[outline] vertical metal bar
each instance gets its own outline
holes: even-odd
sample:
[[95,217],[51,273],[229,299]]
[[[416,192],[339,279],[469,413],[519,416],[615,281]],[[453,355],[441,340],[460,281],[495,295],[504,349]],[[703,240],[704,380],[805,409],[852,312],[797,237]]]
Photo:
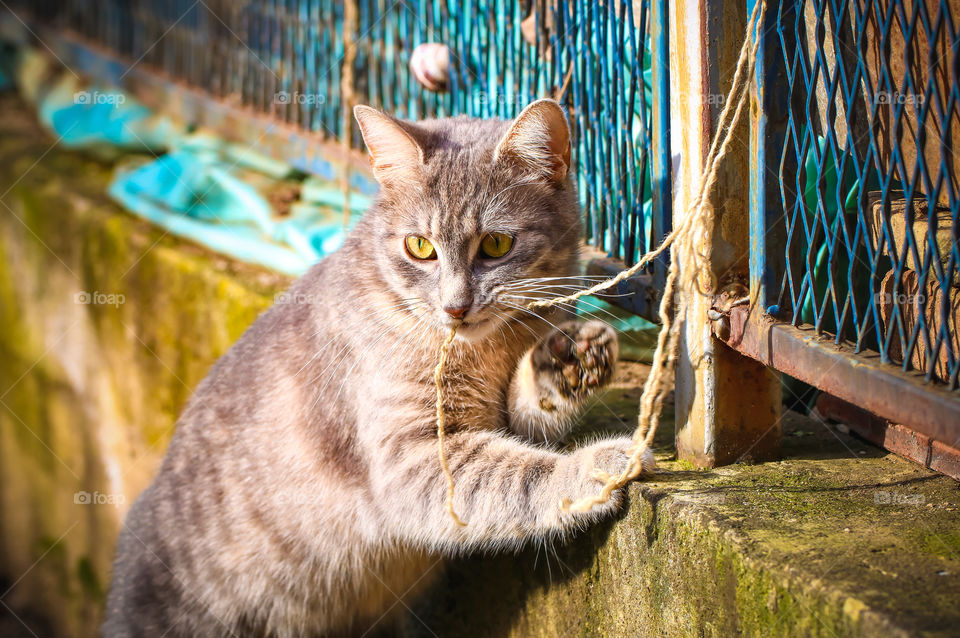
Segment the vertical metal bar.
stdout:
[[[789,38],[794,34],[793,25],[796,9],[795,3],[785,3],[777,7],[771,4],[758,28],[758,47],[755,71],[756,83],[751,93],[752,113],[750,144],[750,169],[749,210],[750,243],[749,264],[751,298],[764,309],[771,311],[777,303],[785,269],[786,227],[783,221],[784,210],[780,190],[781,159],[787,163],[781,169],[792,175],[796,169],[796,154],[789,153],[783,158],[790,107],[790,87],[787,78],[780,37]],[[752,10],[757,0],[748,0],[748,15]],[[787,24],[781,35],[777,24]]]
[[[700,466],[717,466],[745,460],[763,460],[777,457],[780,449],[781,378],[763,365],[734,351],[715,337],[708,314],[714,300],[693,290],[681,290],[681,341],[675,376],[676,442],[679,457]],[[714,97],[727,94],[738,60],[746,18],[745,3],[728,0],[680,0],[671,4],[671,86],[676,102],[674,131],[680,144],[682,168],[677,179],[675,216],[680,220],[697,195],[722,104]],[[720,165],[716,186],[706,200],[716,218],[713,246],[717,247],[708,255],[710,267],[721,284],[746,277],[749,251],[748,203],[744,194],[748,187],[751,167],[746,146],[748,128],[743,121],[732,132],[742,143],[732,145]]]
[[[624,47],[622,55],[632,59],[629,76],[622,80],[621,98],[622,128],[621,138],[626,197],[625,252],[627,265],[635,263],[637,255],[645,252],[646,248],[643,213],[643,204],[646,193],[645,173],[648,169],[651,150],[647,142],[649,128],[646,124],[646,116],[649,111],[649,106],[644,98],[643,73],[644,54],[648,49],[644,45],[649,27],[649,1],[640,4],[637,8],[639,15],[635,15],[632,2],[625,3],[625,19],[621,24]],[[641,115],[638,128],[634,126],[637,121],[636,115],[638,107]],[[638,31],[640,35],[640,47],[636,46]],[[642,135],[642,143],[637,143],[637,135]]]
[[[650,45],[652,80],[652,112],[651,155],[652,221],[649,241],[651,247],[658,245],[664,236],[672,230],[672,162],[670,132],[671,96],[670,92],[669,7],[667,0],[651,0]],[[656,260],[654,271],[654,284],[656,289],[663,291],[670,256],[665,254]],[[643,51],[642,43],[637,53],[642,57]]]

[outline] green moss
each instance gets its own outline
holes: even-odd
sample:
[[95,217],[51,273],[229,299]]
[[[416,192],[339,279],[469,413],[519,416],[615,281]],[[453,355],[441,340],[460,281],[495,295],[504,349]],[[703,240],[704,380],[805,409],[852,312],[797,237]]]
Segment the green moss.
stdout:
[[82,557],[77,560],[75,569],[76,577],[84,593],[89,596],[98,601],[105,601],[105,592],[93,563],[89,557]]
[[[874,499],[878,490],[923,492],[927,502],[955,501],[955,483],[883,454],[867,459],[822,450],[837,444],[833,434],[825,431],[821,435],[788,438],[783,462],[694,471],[683,462],[661,462],[661,474],[645,485],[631,487],[631,508],[623,518],[558,550],[552,577],[543,571],[543,551],[532,550],[515,557],[453,563],[451,574],[415,612],[441,636],[455,636],[460,631],[480,636],[628,635],[635,636],[869,636],[889,633],[892,626],[925,635],[960,619],[945,577],[960,565],[945,547],[953,548],[957,536],[938,533],[957,523],[957,514],[940,509],[884,506]],[[921,525],[943,537],[914,540],[910,532]],[[503,592],[504,582],[522,582],[519,592]],[[803,419],[803,430],[815,432],[817,424]],[[500,608],[479,602],[510,599]],[[916,548],[923,543],[934,555]],[[570,569],[557,570],[557,561]],[[804,418],[788,415],[788,422]]]
[[935,533],[922,532],[919,545],[922,551],[933,555],[956,560],[960,554],[960,532],[956,531],[943,530]]
[[50,557],[53,561],[66,559],[66,546],[63,538],[55,538],[48,536],[41,536],[35,539],[34,547],[35,559]]

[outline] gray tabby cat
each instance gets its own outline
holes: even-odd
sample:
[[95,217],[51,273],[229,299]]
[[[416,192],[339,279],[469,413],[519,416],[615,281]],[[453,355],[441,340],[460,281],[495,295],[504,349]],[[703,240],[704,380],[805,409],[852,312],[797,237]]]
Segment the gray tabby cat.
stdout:
[[[581,214],[569,175],[570,145],[567,118],[555,102],[542,99],[529,105],[514,122],[457,118],[409,123],[361,106],[355,110],[382,191],[338,252],[317,264],[288,290],[286,301],[269,309],[213,368],[183,412],[158,477],[133,505],[119,540],[103,633],[108,637],[305,636],[360,635],[401,608],[396,596],[412,597],[425,586],[439,558],[480,550],[513,550],[534,539],[562,537],[614,513],[623,495],[587,514],[563,513],[559,502],[597,493],[596,467],[615,474],[626,467],[630,438],[603,440],[565,455],[552,450],[588,396],[610,379],[617,354],[616,336],[606,324],[546,321],[518,308],[529,298],[569,292],[574,279],[541,279],[575,274]],[[438,462],[433,371],[439,347],[453,325],[460,325],[445,371],[448,459],[457,488],[455,507],[468,526],[455,526],[445,509],[445,481]]]

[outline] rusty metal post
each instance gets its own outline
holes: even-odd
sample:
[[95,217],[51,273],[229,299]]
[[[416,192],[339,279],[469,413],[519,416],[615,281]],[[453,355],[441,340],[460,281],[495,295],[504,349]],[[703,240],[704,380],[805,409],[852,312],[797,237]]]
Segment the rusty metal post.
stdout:
[[[781,387],[779,374],[733,350],[716,338],[708,315],[714,300],[684,289],[686,305],[676,377],[676,441],[679,457],[699,466],[716,466],[742,461],[758,461],[778,457],[780,437]],[[715,128],[736,67],[748,14],[746,3],[721,0],[681,0],[671,5],[671,77],[673,150],[680,156],[675,192],[674,220],[677,224],[696,195]],[[721,287],[741,285],[744,291],[749,280],[749,204],[750,168],[749,117],[744,117],[735,133],[735,139],[719,170],[718,185],[708,201],[716,216],[711,264]]]

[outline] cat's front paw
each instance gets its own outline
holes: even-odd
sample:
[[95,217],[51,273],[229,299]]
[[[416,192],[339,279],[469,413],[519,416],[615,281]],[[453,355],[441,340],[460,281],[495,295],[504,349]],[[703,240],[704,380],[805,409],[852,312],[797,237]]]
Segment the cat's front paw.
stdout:
[[609,382],[612,377],[618,353],[616,332],[608,325],[599,321],[576,322],[568,321],[561,324],[547,336],[537,349],[534,359],[537,369],[548,376],[557,394],[565,399],[578,401]]
[[[578,467],[577,494],[567,502],[568,507],[580,500],[597,496],[611,478],[619,476],[629,469],[636,444],[629,438],[604,439],[575,452]],[[622,489],[614,491],[608,501],[595,504],[587,513],[601,516],[618,510],[623,502],[623,494]],[[648,448],[642,454],[640,458],[641,465],[638,477],[650,475],[655,469],[655,461],[652,451]]]
[[[584,473],[583,482],[585,487],[602,487],[610,476],[619,476],[628,469],[636,445],[631,437],[602,440],[583,449],[584,456],[582,469]],[[648,447],[641,456],[641,465],[639,477],[651,474],[655,468],[655,461],[652,451]]]

